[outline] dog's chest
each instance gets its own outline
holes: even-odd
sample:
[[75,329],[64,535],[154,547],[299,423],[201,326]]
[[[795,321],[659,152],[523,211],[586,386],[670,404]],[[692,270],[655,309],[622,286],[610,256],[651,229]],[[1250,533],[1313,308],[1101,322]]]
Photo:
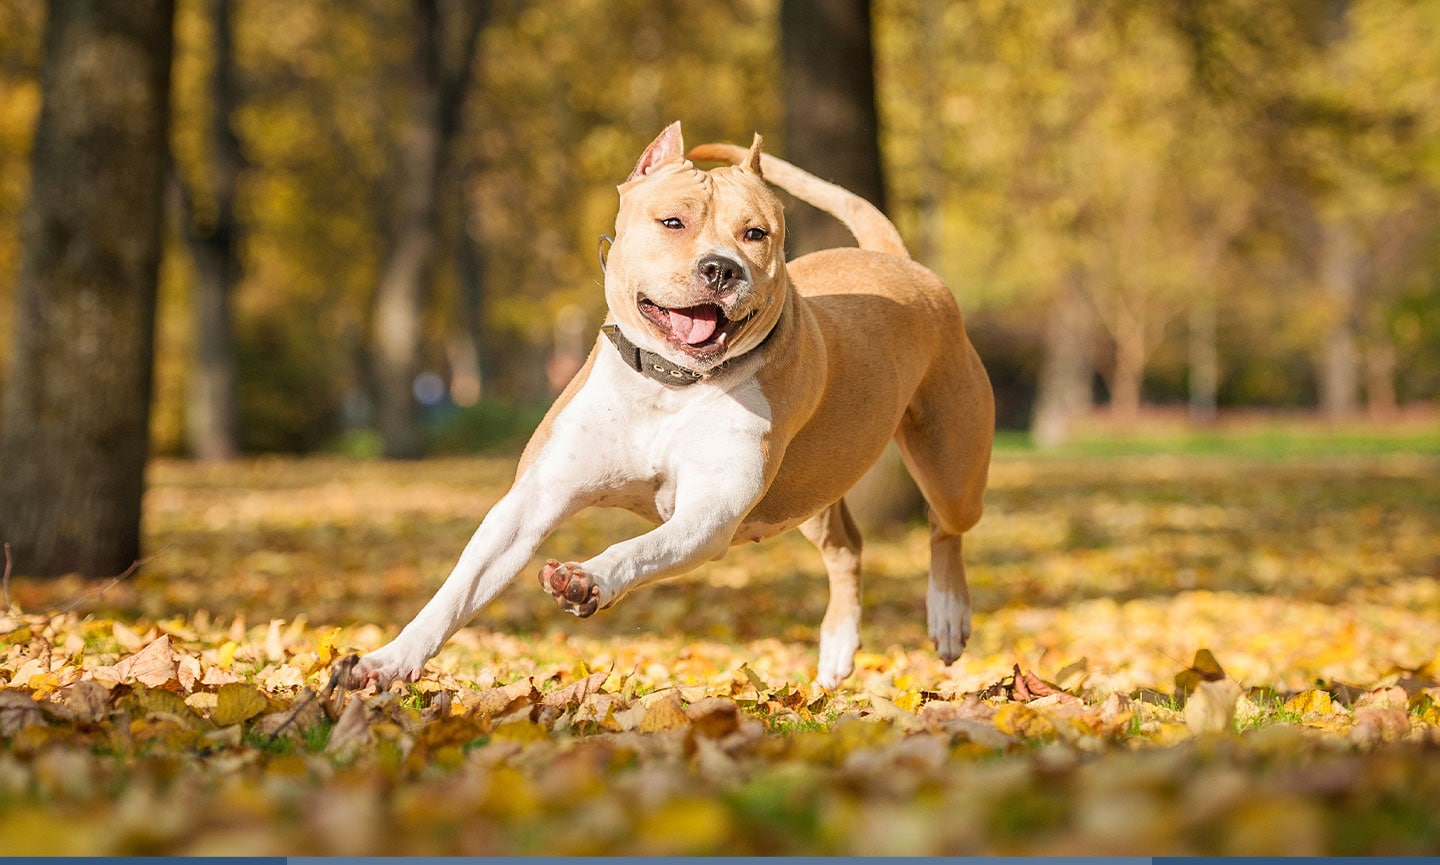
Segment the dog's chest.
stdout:
[[687,494],[715,496],[754,495],[762,481],[759,466],[762,440],[770,427],[769,407],[756,381],[747,378],[722,387],[702,382],[685,388],[667,387],[643,378],[621,364],[597,363],[591,376],[557,424],[554,451],[582,460],[597,494],[596,505],[626,508],[658,520],[669,520],[682,486]]

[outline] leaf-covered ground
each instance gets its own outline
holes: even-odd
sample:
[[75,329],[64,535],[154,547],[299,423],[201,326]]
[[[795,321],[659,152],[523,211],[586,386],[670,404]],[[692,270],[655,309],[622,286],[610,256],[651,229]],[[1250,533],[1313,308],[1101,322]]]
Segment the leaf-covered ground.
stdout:
[[[348,694],[326,689],[332,660],[381,645],[427,598],[510,475],[508,459],[395,464],[275,459],[216,468],[164,462],[152,467],[146,533],[152,561],[115,583],[34,582],[18,567],[0,625],[0,849],[8,853],[526,854],[1440,853],[1440,457],[1396,455],[1302,459],[1169,458],[1070,460],[997,457],[986,517],[967,541],[976,628],[966,656],[947,669],[930,652],[924,624],[925,529],[867,533],[864,644],[855,675],[833,694],[811,684],[826,586],[818,555],[798,535],[739,549],[693,576],[654,587],[587,621],[563,616],[526,575],[445,648],[418,685]],[[584,557],[642,526],[624,514],[592,511],[554,536],[541,556]]]

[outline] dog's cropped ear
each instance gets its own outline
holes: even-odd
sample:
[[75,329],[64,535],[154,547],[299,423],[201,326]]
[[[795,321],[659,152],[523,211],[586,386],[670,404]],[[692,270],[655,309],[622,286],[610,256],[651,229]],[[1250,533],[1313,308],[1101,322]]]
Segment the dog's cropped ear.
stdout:
[[662,165],[670,162],[683,160],[684,156],[684,148],[680,121],[674,121],[645,149],[626,181],[636,180],[652,172]]
[[749,150],[744,160],[741,164],[742,169],[753,173],[758,177],[763,177],[761,166],[761,157],[763,138],[759,133],[755,133]]

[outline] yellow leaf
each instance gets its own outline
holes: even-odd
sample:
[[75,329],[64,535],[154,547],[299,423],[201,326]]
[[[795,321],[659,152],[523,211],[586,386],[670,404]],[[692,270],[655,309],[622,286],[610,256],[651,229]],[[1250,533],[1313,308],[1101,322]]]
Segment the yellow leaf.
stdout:
[[240,648],[240,644],[232,640],[228,640],[220,647],[219,656],[216,664],[220,669],[228,671],[233,664],[237,650]]
[[211,716],[211,721],[220,726],[228,726],[241,723],[262,713],[269,705],[269,699],[255,687],[242,683],[232,683],[221,686],[217,694],[217,705]]
[[332,663],[339,654],[335,647],[335,641],[343,629],[337,627],[321,635],[318,641],[316,652],[319,658],[319,664],[326,665]]
[[1055,736],[1055,728],[1050,720],[1025,704],[1012,702],[1004,704],[997,709],[992,722],[999,731],[1020,738],[1047,738]]
[[59,676],[52,671],[31,676],[26,684],[27,688],[31,690],[33,696],[38,699],[42,699],[60,688]]
[[908,693],[904,694],[893,701],[896,706],[908,712],[917,712],[925,696],[919,691],[913,691]]
[[1283,710],[1304,716],[1318,714],[1330,715],[1335,711],[1331,695],[1327,691],[1312,689],[1299,693],[1285,702]]
[[645,851],[653,855],[690,855],[721,852],[720,847],[732,832],[733,822],[728,810],[713,798],[687,797],[670,799],[641,820],[637,828],[637,838]]
[[491,735],[494,740],[506,740],[524,744],[539,742],[548,742],[550,738],[549,734],[544,727],[526,720],[520,720],[503,724],[495,728]]
[[[493,770],[483,804],[487,811],[498,814],[510,819],[520,819],[532,817],[540,811],[540,801],[534,789],[534,782],[523,773],[509,766],[500,766]],[[494,731],[497,735],[507,727],[536,726],[532,724],[506,724]]]

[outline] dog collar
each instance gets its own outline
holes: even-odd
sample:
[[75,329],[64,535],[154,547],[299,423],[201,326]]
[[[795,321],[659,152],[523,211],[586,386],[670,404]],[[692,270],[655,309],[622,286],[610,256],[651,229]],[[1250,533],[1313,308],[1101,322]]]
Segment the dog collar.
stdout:
[[703,380],[727,367],[730,361],[723,362],[704,374],[673,363],[658,354],[639,347],[626,338],[616,324],[604,324],[601,329],[615,347],[628,366],[647,377],[664,384],[680,387],[688,386]]

